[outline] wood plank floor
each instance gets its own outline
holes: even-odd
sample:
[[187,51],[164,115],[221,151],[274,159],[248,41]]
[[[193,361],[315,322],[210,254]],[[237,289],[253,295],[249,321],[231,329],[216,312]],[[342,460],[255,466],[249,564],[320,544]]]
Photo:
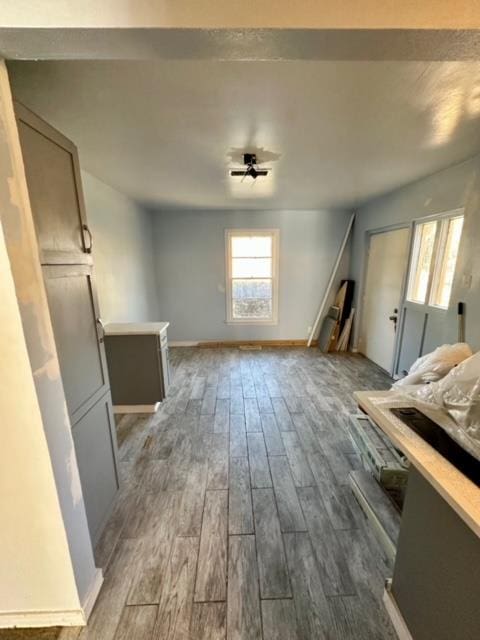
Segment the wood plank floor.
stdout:
[[345,428],[348,412],[357,411],[351,394],[355,389],[387,389],[390,379],[364,358],[352,355],[322,355],[317,349],[287,348],[246,352],[235,349],[171,348],[174,381],[168,398],[155,416],[122,416],[118,425],[123,485],[113,513],[95,552],[98,565],[105,569],[105,582],[87,628],[62,630],[61,640],[236,640],[392,640],[396,637],[381,603],[384,579],[391,576],[391,568],[347,485],[348,471],[359,467],[359,456],[349,441]]

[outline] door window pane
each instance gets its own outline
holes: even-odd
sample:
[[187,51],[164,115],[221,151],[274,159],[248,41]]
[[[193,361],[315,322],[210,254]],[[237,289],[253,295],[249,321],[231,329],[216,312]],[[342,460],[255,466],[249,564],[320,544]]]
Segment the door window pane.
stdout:
[[449,305],[459,247],[463,225],[463,217],[457,217],[444,221],[445,229],[443,235],[443,249],[439,255],[439,261],[435,272],[431,303],[433,305],[447,309]]
[[410,301],[422,304],[425,303],[430,277],[430,273],[433,253],[437,228],[437,220],[416,225],[415,237],[407,299]]

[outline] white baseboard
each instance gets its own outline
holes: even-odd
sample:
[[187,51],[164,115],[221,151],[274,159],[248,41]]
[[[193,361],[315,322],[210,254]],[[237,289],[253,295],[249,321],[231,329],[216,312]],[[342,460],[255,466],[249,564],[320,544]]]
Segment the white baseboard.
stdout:
[[200,341],[169,341],[169,346],[172,347],[189,347],[198,346],[199,342]]
[[102,570],[97,568],[94,575],[93,580],[83,603],[83,609],[74,610],[44,611],[0,612],[0,628],[21,628],[76,627],[85,626],[92,611],[98,596],[104,580]]
[[390,619],[399,639],[400,640],[413,640],[413,638],[393,596],[390,589],[390,581],[387,581],[383,595],[383,601]]
[[83,607],[85,615],[87,622],[92,611],[98,596],[104,580],[103,573],[102,569],[96,568],[93,580],[87,593],[83,603]]
[[85,626],[86,622],[85,612],[81,609],[76,610],[46,611],[0,612],[0,628],[12,628],[16,627],[21,628],[54,627]]
[[141,413],[156,413],[160,405],[160,402],[149,405],[113,405],[113,413],[116,414]]

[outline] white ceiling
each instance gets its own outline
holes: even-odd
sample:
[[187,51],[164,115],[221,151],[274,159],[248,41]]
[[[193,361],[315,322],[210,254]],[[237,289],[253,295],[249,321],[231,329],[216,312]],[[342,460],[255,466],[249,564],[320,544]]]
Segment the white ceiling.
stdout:
[[[82,166],[97,177],[142,202],[165,208],[303,209],[352,206],[480,152],[480,62],[462,62],[213,61],[157,60],[153,61],[11,62],[9,66],[15,96],[71,138],[79,148]],[[257,184],[232,182],[227,172],[244,151],[253,151],[272,171],[271,178]]]
[[219,2],[215,0],[117,0],[85,0],[75,3],[70,0],[0,0],[1,12],[0,24],[12,27],[85,27],[116,28],[147,27],[200,29],[267,28],[288,29],[305,27],[311,29],[344,29],[353,25],[357,28],[414,29],[477,29],[480,25],[480,9],[477,3],[467,0],[456,0],[454,12],[450,0],[428,0],[398,3],[381,0],[356,0],[352,2],[325,0],[319,3],[311,0],[281,0],[260,3],[256,0],[244,0],[240,2]]

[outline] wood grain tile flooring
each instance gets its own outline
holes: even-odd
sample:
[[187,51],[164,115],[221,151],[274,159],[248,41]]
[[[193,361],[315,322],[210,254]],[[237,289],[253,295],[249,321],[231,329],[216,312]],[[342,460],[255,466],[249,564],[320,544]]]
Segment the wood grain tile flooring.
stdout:
[[[351,392],[358,389],[387,388],[390,379],[364,358],[352,355],[323,355],[316,349],[290,348],[245,352],[234,349],[171,348],[174,379],[168,398],[155,416],[123,416],[119,421],[121,473],[124,480],[113,514],[96,548],[97,563],[105,570],[105,584],[86,628],[61,630],[60,640],[391,640],[396,637],[381,603],[384,579],[391,576],[391,568],[347,485],[348,472],[358,465],[358,456],[350,444],[345,427],[348,413],[356,410]],[[37,638],[56,638],[57,630],[44,634],[39,629]]]

